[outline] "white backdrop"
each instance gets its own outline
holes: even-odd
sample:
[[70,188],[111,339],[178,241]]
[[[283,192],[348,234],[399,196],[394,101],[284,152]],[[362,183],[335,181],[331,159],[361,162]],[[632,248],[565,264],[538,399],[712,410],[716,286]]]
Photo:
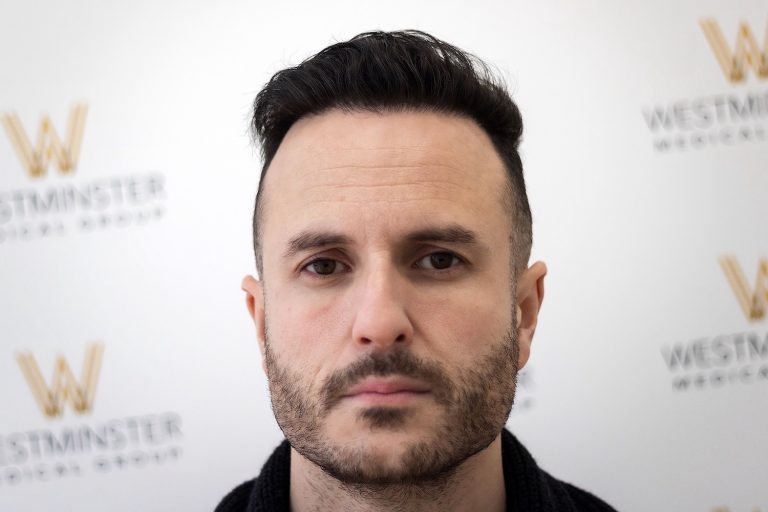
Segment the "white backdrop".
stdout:
[[[742,283],[748,299],[767,300],[755,277],[759,262],[768,260],[768,80],[750,68],[741,82],[728,81],[699,21],[714,20],[732,52],[744,20],[760,48],[746,48],[768,57],[768,8],[758,0],[620,3],[603,0],[576,2],[273,2],[28,2],[1,0],[0,5],[0,115],[14,112],[33,146],[45,114],[63,139],[72,105],[87,104],[81,148],[74,173],[60,173],[55,157],[42,177],[32,179],[11,141],[13,129],[0,131],[0,509],[12,511],[111,511],[210,510],[236,484],[255,475],[281,436],[271,413],[257,347],[239,286],[242,275],[254,272],[249,221],[260,165],[246,135],[249,104],[263,83],[278,69],[296,63],[330,43],[369,29],[420,28],[469,50],[496,65],[508,81],[525,119],[523,158],[534,217],[534,258],[546,260],[550,270],[542,316],[510,426],[547,471],[597,493],[623,512],[768,512],[768,315],[745,315],[718,259],[732,255],[746,276]],[[31,353],[46,389],[61,355],[79,382],[91,342],[103,348],[90,407],[80,414],[66,401],[59,416],[44,415],[16,356]]]

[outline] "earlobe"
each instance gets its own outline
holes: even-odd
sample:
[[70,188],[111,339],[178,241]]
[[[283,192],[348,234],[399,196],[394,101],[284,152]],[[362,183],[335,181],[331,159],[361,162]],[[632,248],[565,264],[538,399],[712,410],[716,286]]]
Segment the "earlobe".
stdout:
[[547,266],[540,261],[535,263],[524,272],[517,283],[517,300],[516,313],[517,319],[519,352],[518,369],[522,369],[529,359],[531,346],[537,323],[539,312],[544,298],[544,278],[547,272]]
[[264,360],[265,348],[265,318],[263,289],[262,282],[249,275],[242,280],[241,288],[246,294],[246,305],[249,313],[254,323],[256,330],[257,339],[262,357]]

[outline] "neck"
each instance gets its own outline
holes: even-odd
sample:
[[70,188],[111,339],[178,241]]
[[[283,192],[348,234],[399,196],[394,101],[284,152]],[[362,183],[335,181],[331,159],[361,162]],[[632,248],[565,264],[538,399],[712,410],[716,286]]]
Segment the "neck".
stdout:
[[428,512],[437,511],[474,512],[478,511],[501,512],[505,510],[506,497],[502,463],[501,438],[499,435],[488,447],[466,460],[447,477],[417,486],[410,484],[375,485],[371,486],[345,484],[330,476],[313,463],[291,448],[290,499],[292,512],[311,512],[333,510],[353,510],[363,512]]

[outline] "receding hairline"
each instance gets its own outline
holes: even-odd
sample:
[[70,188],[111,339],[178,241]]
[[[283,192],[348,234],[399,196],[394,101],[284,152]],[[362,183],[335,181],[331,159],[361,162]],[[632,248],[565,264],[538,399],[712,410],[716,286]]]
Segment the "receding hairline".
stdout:
[[[454,127],[463,126],[463,128],[454,128],[453,135],[462,129],[467,129],[491,150],[496,160],[493,165],[498,164],[501,171],[508,172],[503,158],[487,131],[471,116],[463,113],[450,111],[443,111],[427,107],[423,108],[409,106],[401,108],[392,107],[376,108],[358,108],[340,107],[328,108],[321,112],[305,115],[292,124],[283,137],[272,158],[262,171],[262,179],[266,180],[267,172],[279,155],[286,142],[302,135],[308,124],[330,120],[338,116],[351,119],[355,122],[359,121],[376,120],[394,116],[404,115],[408,116],[413,115],[422,119],[432,117],[440,122],[447,121]],[[351,133],[352,146],[348,147],[325,148],[323,142],[313,143],[323,139],[322,126],[310,125],[316,136],[310,136],[310,151],[307,155],[307,159],[311,159],[318,155],[339,149],[366,150],[366,146],[354,146],[355,133],[353,130],[358,126],[352,126],[352,130],[344,129],[343,134]],[[400,150],[405,149],[417,149],[421,146],[415,142],[411,145],[393,146],[392,149]],[[445,144],[446,149],[453,150],[457,146]],[[458,133],[459,137],[465,140],[465,133]],[[407,123],[408,119],[404,117],[403,121]],[[264,186],[260,182],[260,188]]]

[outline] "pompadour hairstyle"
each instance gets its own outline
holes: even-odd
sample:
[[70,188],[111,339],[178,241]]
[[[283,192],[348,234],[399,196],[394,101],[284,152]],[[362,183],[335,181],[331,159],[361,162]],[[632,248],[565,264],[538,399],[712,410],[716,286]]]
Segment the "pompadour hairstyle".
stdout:
[[486,64],[475,56],[424,32],[413,30],[362,33],[347,41],[333,44],[296,66],[276,72],[254,100],[251,128],[254,141],[260,146],[263,163],[253,216],[253,235],[257,270],[263,279],[262,253],[260,225],[263,215],[263,186],[268,168],[288,130],[299,119],[334,109],[377,112],[422,111],[459,115],[475,121],[488,135],[506,168],[509,188],[507,196],[513,229],[509,235],[512,248],[513,270],[517,273],[527,266],[532,240],[531,216],[518,148],[522,133],[522,121],[520,112],[508,93],[503,80],[494,75]]

